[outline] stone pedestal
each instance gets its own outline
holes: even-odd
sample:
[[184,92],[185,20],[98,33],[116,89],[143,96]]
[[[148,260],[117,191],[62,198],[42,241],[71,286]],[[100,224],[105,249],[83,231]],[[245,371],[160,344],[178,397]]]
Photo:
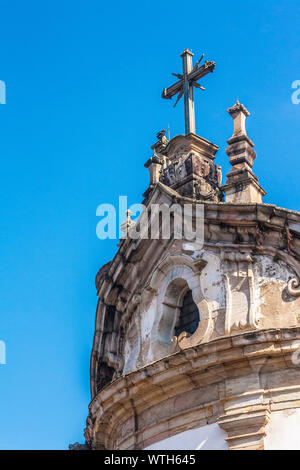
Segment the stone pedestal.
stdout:
[[161,160],[158,156],[154,155],[143,165],[149,170],[150,182],[150,186],[152,186],[159,182],[160,174],[162,167],[163,163]]
[[239,168],[237,164],[226,176],[227,176],[226,184],[221,187],[225,194],[225,198],[226,202],[231,203],[262,203],[262,198],[266,193],[264,189],[258,184],[258,179],[251,169]]

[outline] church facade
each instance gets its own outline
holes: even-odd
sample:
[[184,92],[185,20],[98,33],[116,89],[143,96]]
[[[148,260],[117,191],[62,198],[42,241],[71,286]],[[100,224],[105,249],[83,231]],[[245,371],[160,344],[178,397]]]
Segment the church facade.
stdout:
[[[222,185],[221,168],[214,163],[218,146],[195,134],[193,92],[197,80],[213,70],[212,62],[193,66],[191,52],[186,50],[183,54],[183,75],[178,74],[179,82],[164,90],[163,97],[184,94],[186,133],[167,140],[164,130],[159,133],[157,142],[152,146],[153,154],[144,166],[149,170],[150,184],[144,195],[145,214],[134,224],[129,213],[123,226],[125,235],[113,260],[102,267],[95,278],[98,300],[93,348],[91,358],[91,400],[85,433],[86,444],[93,449],[123,450],[134,449],[269,449],[300,448],[300,213],[262,203],[265,192],[253,170],[256,154],[253,143],[247,134],[245,122],[250,112],[237,101],[228,111],[233,120],[233,134],[226,149],[232,168]],[[151,211],[154,206],[159,208],[155,225]],[[162,232],[166,222],[166,234]]]

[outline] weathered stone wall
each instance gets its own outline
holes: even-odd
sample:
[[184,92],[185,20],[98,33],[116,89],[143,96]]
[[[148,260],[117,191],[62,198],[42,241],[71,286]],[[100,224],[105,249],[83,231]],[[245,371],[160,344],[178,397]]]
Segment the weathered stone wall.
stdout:
[[[246,318],[252,301],[258,329],[293,327],[300,324],[300,297],[296,298],[290,296],[287,292],[288,281],[295,275],[292,269],[283,261],[275,263],[271,256],[257,255],[253,261],[253,299],[250,298],[249,286],[245,286],[243,290],[236,290],[233,309],[238,322],[239,317],[243,318],[243,312]],[[175,344],[170,342],[174,334],[175,323],[179,312],[171,311],[172,320],[163,333],[161,324],[166,313],[161,307],[163,300],[160,296],[154,295],[149,306],[141,302],[140,308],[136,309],[125,331],[124,366],[124,373],[128,373],[142,366],[157,360],[176,351]],[[224,279],[225,273],[220,255],[208,250],[203,252],[202,259],[208,262],[199,277],[199,285],[211,312],[211,322],[208,334],[204,337],[206,342],[226,335],[225,327],[226,321],[226,283]],[[252,331],[251,325],[246,325],[233,330],[231,334],[237,334],[242,331]],[[237,282],[245,282],[245,278],[237,278]],[[177,276],[184,276],[186,275],[178,270]],[[170,256],[169,263],[173,262]],[[202,313],[200,308],[200,320]]]
[[190,348],[178,352],[118,379],[101,391],[91,403],[86,434],[87,440],[92,448],[123,449],[143,449],[183,432],[215,423],[227,434],[226,441],[230,449],[264,449],[269,426],[274,426],[273,413],[290,410],[299,412],[300,394],[300,379],[299,366],[294,363],[292,358],[300,338],[300,328],[288,328],[240,334],[232,337],[219,339]]
[[[217,422],[227,434],[228,448],[264,448],[267,425],[272,412],[298,407],[300,400],[300,376],[298,367],[290,361],[300,325],[300,296],[299,287],[300,265],[300,214],[265,204],[251,204],[205,203],[204,226],[204,243],[192,243],[186,240],[123,240],[116,256],[97,277],[96,284],[99,297],[91,365],[92,402],[86,430],[87,441],[95,448],[143,448],[190,429]],[[191,290],[193,299],[200,313],[200,321],[193,335],[183,332],[175,337],[175,327],[186,290]],[[159,182],[152,192],[149,203],[179,204],[196,202],[178,195]]]

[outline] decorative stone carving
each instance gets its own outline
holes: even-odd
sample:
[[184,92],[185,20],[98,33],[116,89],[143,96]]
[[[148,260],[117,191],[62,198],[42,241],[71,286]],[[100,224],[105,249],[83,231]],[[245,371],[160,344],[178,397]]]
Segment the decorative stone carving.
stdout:
[[125,374],[129,371],[135,368],[138,364],[140,348],[139,320],[139,316],[138,315],[137,318],[132,317],[131,321],[127,322],[126,328],[124,332],[124,346],[122,352],[123,357],[124,355],[124,362],[123,374]]
[[132,302],[137,305],[140,304],[141,300],[141,294],[138,293],[134,294],[134,295],[132,299]]
[[213,163],[214,156],[218,148],[211,143],[195,135],[189,135],[187,136],[178,136],[171,140],[165,150],[169,159],[169,165],[161,173],[160,180],[163,184],[170,187],[183,196],[190,197],[199,200],[209,200],[217,202],[223,198],[219,187],[221,180],[221,168]]
[[[156,346],[156,350],[160,349],[171,353],[177,345],[182,350],[205,341],[206,336],[211,326],[211,311],[208,302],[204,299],[200,284],[200,274],[206,263],[202,260],[194,260],[185,255],[174,255],[168,256],[158,265],[153,274],[150,283],[151,288],[157,290],[158,294],[157,301],[158,310],[155,324],[153,328],[153,336]],[[181,301],[188,287],[192,292],[193,299],[199,311],[200,317],[200,322],[195,332],[191,335],[187,333],[183,332],[177,337],[173,336],[174,328],[179,315],[181,305]]]
[[235,105],[227,110],[234,122],[234,129],[233,136],[227,141],[229,145],[226,151],[233,169],[228,173],[226,183],[221,189],[225,191],[226,202],[245,203],[254,202],[258,203],[262,202],[262,198],[266,193],[258,183],[258,179],[252,170],[253,164],[256,157],[256,153],[253,148],[254,144],[247,135],[245,125],[245,120],[250,114],[248,110],[237,100]]
[[73,451],[90,450],[90,447],[86,444],[81,444],[77,442],[73,443],[75,444],[70,444],[69,446],[69,450]]
[[92,443],[93,439],[94,429],[94,425],[96,420],[94,416],[90,413],[88,414],[86,421],[86,427],[84,431],[84,435],[87,445],[90,447]]
[[300,328],[290,329],[274,329],[241,334],[230,338],[222,338],[184,350],[163,358],[120,378],[105,388],[94,398],[89,407],[90,417],[87,436],[92,448],[112,450],[117,449],[122,450],[143,449],[157,442],[184,431],[217,422],[228,434],[227,441],[230,449],[264,449],[269,415],[280,410],[294,410],[299,407],[300,393],[300,375],[291,358],[294,351],[293,344],[300,341]]
[[224,263],[224,276],[226,292],[226,307],[225,332],[228,336],[232,331],[241,330],[248,328],[258,328],[256,313],[254,302],[254,278],[252,266],[252,259],[249,253],[232,252],[222,251],[221,256]]
[[246,117],[250,116],[250,114],[243,104],[240,103],[238,99],[237,100],[235,104],[235,105],[227,109],[227,111],[231,116],[233,118],[234,124],[234,129],[233,136],[231,137],[236,137],[242,135],[246,135],[246,130],[245,125]]
[[292,280],[291,278],[287,285],[287,290],[288,294],[294,297],[296,297],[300,296],[300,283],[298,279],[294,278]]
[[150,177],[150,186],[144,194],[144,197],[148,197],[152,190],[153,186],[159,182],[160,174],[163,168],[166,168],[168,159],[166,153],[166,148],[169,140],[165,136],[165,130],[161,130],[163,131],[158,132],[157,137],[158,141],[153,145],[151,147],[153,154],[148,161],[144,164],[145,168],[148,168]]
[[[278,407],[278,395],[283,402],[279,406],[298,406],[299,394],[294,388],[289,392],[293,398],[286,404],[286,384],[296,387],[297,370],[292,362],[287,371],[287,355],[294,342],[293,328],[300,325],[299,310],[300,298],[287,296],[287,281],[300,270],[299,214],[267,204],[215,204],[211,200],[204,204],[204,245],[194,246],[186,241],[173,238],[169,240],[122,240],[117,254],[107,269],[100,271],[97,282],[99,300],[91,365],[92,415],[95,421],[87,427],[93,448],[130,449],[144,448],[154,443],[174,434],[220,420],[223,429],[227,428],[229,448],[261,448],[266,430],[265,419],[270,409]],[[180,305],[180,294],[189,288],[200,313],[200,322],[194,334],[181,333],[171,342],[175,332],[173,328]],[[148,203],[166,204],[186,202],[176,191],[161,183],[157,183]],[[253,356],[259,350],[266,363],[259,374],[253,374]],[[288,251],[284,231],[288,224],[293,235],[293,254]],[[106,324],[107,306],[116,307],[114,325]],[[112,377],[99,367],[100,356],[107,365],[116,369]],[[104,377],[105,386],[97,392],[97,379]],[[210,177],[204,165],[199,171],[204,179]],[[169,413],[163,422],[156,420],[165,410]],[[280,345],[273,337],[275,329],[278,341],[285,335],[286,341]],[[265,416],[252,414],[258,405]],[[196,149],[189,149],[187,157],[191,153],[197,154]],[[295,280],[290,287],[298,289]],[[270,375],[265,369],[270,363]],[[277,360],[271,358],[276,354],[280,355]],[[183,157],[178,164],[185,165]],[[272,407],[269,400],[275,396]],[[151,373],[158,371],[153,379]],[[161,320],[166,312],[166,321]],[[252,315],[251,304],[255,307]],[[249,386],[254,387],[250,394]]]
[[216,169],[217,181],[218,186],[221,187],[222,181],[222,170],[220,165],[216,165]]
[[131,218],[132,212],[129,210],[127,210],[126,213],[126,219],[122,223],[120,226],[121,229],[124,233],[123,237],[125,238],[127,237],[129,233],[131,228],[133,228],[136,224]]
[[169,142],[165,135],[165,131],[164,129],[157,133],[157,137],[158,141],[150,147],[153,151],[153,156],[157,156],[163,159],[167,158],[166,157],[165,151],[168,143]]
[[101,267],[101,268],[98,272],[95,279],[95,284],[97,291],[98,292],[102,282],[108,274],[111,264],[111,262],[109,262],[107,263]]
[[[174,204],[170,234],[166,237],[130,239],[123,236],[115,258],[99,272],[96,279],[98,302],[94,340],[91,361],[91,386],[92,396],[85,434],[87,445],[94,449],[142,449],[185,431],[216,423],[223,429],[230,449],[264,449],[269,414],[296,409],[300,413],[299,341],[300,337],[300,281],[293,276],[300,271],[300,213],[261,203],[265,193],[252,169],[256,155],[253,143],[247,135],[245,122],[250,113],[238,100],[228,111],[233,120],[234,131],[226,149],[232,168],[223,187],[221,168],[214,163],[217,146],[195,134],[192,90],[195,85],[194,80],[215,64],[206,62],[201,68],[185,69],[192,65],[190,51],[185,51],[184,71],[178,82],[164,91],[163,96],[169,98],[184,91],[186,100],[187,132],[168,141],[163,130],[157,134],[158,141],[152,146],[153,154],[145,165],[150,174],[150,185],[144,196],[147,209],[154,205],[169,209]],[[176,210],[181,210],[185,204],[191,204],[191,228],[200,219],[203,236],[197,233],[195,243],[186,235],[177,238]],[[121,228],[127,234],[134,226],[129,210]],[[292,429],[299,433],[299,422]],[[161,219],[166,219],[165,213],[161,212]],[[227,197],[224,204],[222,190]],[[195,214],[200,207],[201,216]]]

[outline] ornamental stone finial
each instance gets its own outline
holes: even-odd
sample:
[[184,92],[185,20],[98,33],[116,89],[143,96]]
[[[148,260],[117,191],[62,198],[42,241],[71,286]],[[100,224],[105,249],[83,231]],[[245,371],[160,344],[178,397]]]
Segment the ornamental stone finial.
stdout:
[[232,166],[241,165],[248,170],[252,168],[254,160],[256,157],[256,153],[253,148],[254,144],[247,135],[246,131],[245,124],[246,117],[250,116],[250,114],[243,104],[241,104],[238,99],[233,107],[227,108],[227,111],[233,119],[234,123],[234,131],[232,136],[227,142],[229,145],[226,150],[226,152],[228,155]]
[[120,226],[120,227],[123,233],[124,231],[124,236],[121,238],[127,238],[129,232],[131,228],[133,228],[136,224],[131,218],[132,212],[128,209],[126,212],[126,218]]
[[228,145],[226,152],[229,158],[232,167],[231,171],[227,174],[226,184],[222,188],[225,193],[226,202],[243,203],[261,203],[263,197],[266,193],[258,183],[258,179],[252,170],[253,164],[256,157],[256,153],[254,149],[254,144],[247,134],[245,125],[246,117],[250,116],[249,112],[243,104],[242,105],[237,98],[236,104],[226,110],[234,120],[234,129],[232,137],[227,141]]
[[159,182],[160,173],[162,168],[165,168],[167,164],[167,160],[166,149],[169,142],[165,135],[165,131],[164,129],[157,133],[157,142],[151,146],[152,151],[153,149],[153,154],[150,158],[144,165],[149,170],[150,178],[150,188]]
[[250,116],[250,114],[243,104],[240,103],[238,99],[237,100],[235,104],[235,105],[227,109],[227,111],[231,116],[233,118],[234,124],[234,130],[232,138],[233,137],[243,135],[247,135],[245,125],[246,117]]

